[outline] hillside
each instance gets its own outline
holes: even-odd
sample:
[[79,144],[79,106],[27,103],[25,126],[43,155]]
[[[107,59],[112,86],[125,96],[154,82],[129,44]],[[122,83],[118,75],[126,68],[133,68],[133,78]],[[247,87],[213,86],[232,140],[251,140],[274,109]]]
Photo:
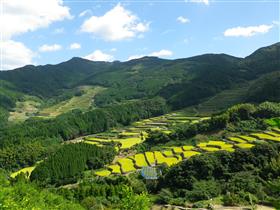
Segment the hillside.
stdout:
[[[245,58],[239,58],[223,54],[207,54],[183,59],[167,60],[154,57],[145,57],[125,62],[95,62],[75,57],[68,61],[55,65],[33,66],[27,66],[10,71],[0,72],[1,90],[1,114],[6,116],[8,111],[25,113],[25,110],[18,110],[17,102],[21,101],[25,103],[36,103],[25,99],[35,97],[39,99],[41,105],[29,116],[36,116],[36,113],[43,113],[47,110],[58,110],[74,98],[83,86],[100,86],[105,90],[86,96],[94,101],[94,106],[101,107],[125,102],[129,100],[149,98],[157,96],[163,97],[173,109],[179,109],[191,106],[208,107],[215,107],[208,110],[212,113],[228,107],[233,104],[245,101],[260,102],[267,100],[274,101],[279,101],[279,95],[276,88],[272,88],[279,83],[280,57],[280,43],[275,44],[257,50]],[[233,101],[222,106],[215,105],[228,98]],[[244,86],[250,85],[246,88],[237,89]],[[11,118],[16,120],[15,113]],[[24,114],[23,119],[30,117]],[[231,98],[236,93],[238,97]],[[48,114],[56,116],[55,112]],[[72,108],[79,108],[78,105]]]

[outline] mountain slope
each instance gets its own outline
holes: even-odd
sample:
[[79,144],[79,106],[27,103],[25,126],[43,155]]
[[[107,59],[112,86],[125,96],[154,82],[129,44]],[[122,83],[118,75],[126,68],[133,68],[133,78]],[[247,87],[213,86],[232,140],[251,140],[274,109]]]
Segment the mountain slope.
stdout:
[[[34,66],[26,66],[12,71],[0,72],[0,81],[6,81],[5,92],[1,92],[0,97],[6,97],[10,98],[11,94],[7,90],[36,96],[44,100],[52,99],[73,91],[79,87],[86,85],[106,87],[106,89],[95,96],[94,100],[96,105],[100,107],[123,102],[134,99],[141,99],[154,97],[159,95],[166,99],[173,109],[177,109],[199,104],[204,103],[211,98],[215,98],[215,94],[219,98],[225,98],[233,92],[235,88],[254,80],[257,80],[248,91],[244,88],[242,95],[246,95],[244,101],[250,101],[279,100],[279,94],[270,92],[277,83],[278,85],[279,77],[275,76],[280,70],[280,42],[257,50],[245,58],[239,58],[223,54],[208,54],[181,59],[171,60],[160,59],[155,57],[145,57],[125,62],[95,62],[79,58],[73,58],[70,60],[56,65]],[[9,107],[2,103],[0,107],[7,109],[15,106],[9,103]],[[215,100],[212,100],[211,106],[215,107]],[[13,97],[12,103],[20,99]],[[262,87],[255,88],[258,84]],[[256,97],[261,94],[264,96]],[[240,101],[237,98],[235,102]],[[261,79],[265,74],[265,78]],[[219,96],[220,92],[222,97]]]

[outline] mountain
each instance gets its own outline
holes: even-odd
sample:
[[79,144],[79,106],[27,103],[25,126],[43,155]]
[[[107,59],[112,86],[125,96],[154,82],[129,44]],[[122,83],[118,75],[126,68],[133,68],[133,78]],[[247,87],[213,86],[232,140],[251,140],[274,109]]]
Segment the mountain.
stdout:
[[196,106],[205,102],[217,95],[220,99],[227,98],[227,91],[234,95],[235,90],[241,91],[236,87],[245,86],[242,96],[242,100],[239,96],[234,102],[241,102],[245,101],[256,102],[267,100],[279,101],[279,94],[275,88],[279,83],[280,59],[280,42],[270,46],[264,47],[257,50],[250,55],[244,58],[239,58],[224,54],[208,54],[187,58],[172,60],[167,60],[154,57],[145,57],[124,62],[95,62],[80,58],[75,57],[68,61],[55,65],[34,66],[30,65],[10,71],[4,71],[0,72],[1,92],[0,96],[1,100],[0,106],[5,110],[13,109],[17,101],[22,100],[22,95],[28,95],[35,96],[45,101],[67,94],[71,97],[71,93],[78,88],[85,85],[105,87],[107,89],[95,95],[94,100],[95,105],[101,107],[113,104],[124,102],[128,100],[150,98],[157,96],[165,98],[170,106],[174,109],[178,109],[190,106]]

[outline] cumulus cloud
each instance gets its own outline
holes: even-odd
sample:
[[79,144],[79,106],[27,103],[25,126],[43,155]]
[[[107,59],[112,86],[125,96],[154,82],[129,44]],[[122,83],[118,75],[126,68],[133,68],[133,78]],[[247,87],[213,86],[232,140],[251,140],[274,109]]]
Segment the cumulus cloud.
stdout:
[[64,5],[62,0],[18,0],[8,0],[6,1],[2,1],[3,12],[2,12],[0,20],[0,26],[2,34],[2,41],[1,45],[3,54],[2,59],[2,69],[9,69],[19,67],[24,65],[33,63],[32,60],[34,53],[22,43],[17,41],[11,40],[16,36],[28,32],[34,31],[40,28],[45,28],[54,22],[72,18],[70,14],[70,9]]
[[177,21],[184,24],[185,23],[191,22],[189,20],[189,19],[182,16],[179,16],[177,19]]
[[190,0],[190,2],[197,3],[204,3],[205,5],[209,5],[209,0]]
[[82,48],[80,47],[82,46],[78,43],[72,43],[69,47],[69,49],[73,50],[78,49]]
[[2,56],[1,54],[2,61],[0,70],[9,70],[26,65],[26,64],[30,64],[32,63],[32,59],[35,55],[34,53],[23,44],[21,42],[17,42],[12,40],[8,40],[4,41],[0,41],[0,44],[2,48]]
[[58,44],[49,45],[45,44],[39,47],[39,49],[40,52],[49,52],[58,51],[62,49],[62,46]]
[[257,26],[240,27],[240,26],[228,29],[224,32],[224,36],[229,37],[241,37],[239,36],[246,37],[250,37],[259,34],[263,34],[269,32],[270,29],[273,28],[273,25],[263,25],[265,24]]
[[162,50],[155,52],[154,52],[150,54],[149,55],[149,56],[164,57],[172,56],[173,54],[173,52],[169,50],[163,49]]
[[100,50],[95,50],[94,52],[84,57],[83,58],[94,61],[113,61],[114,57],[112,55],[104,53]]
[[120,3],[112,9],[107,12],[102,16],[91,16],[89,19],[85,20],[81,27],[81,31],[93,34],[94,36],[99,37],[107,41],[118,41],[135,37],[141,33],[148,31],[149,27],[149,23],[141,22],[139,18],[134,14],[130,11],[125,9]]
[[130,56],[127,60],[131,60],[140,58],[146,56],[164,57],[168,57],[173,55],[173,52],[169,50],[163,49],[162,50],[153,52],[146,55],[143,54],[135,55]]
[[39,28],[47,27],[53,22],[62,20],[66,18],[71,18],[70,12],[68,7],[64,6],[62,0],[23,0],[9,0],[7,1],[3,1],[2,5],[4,9],[0,21],[0,27],[3,32],[3,39],[9,39],[13,36],[24,33],[29,31],[33,31]]

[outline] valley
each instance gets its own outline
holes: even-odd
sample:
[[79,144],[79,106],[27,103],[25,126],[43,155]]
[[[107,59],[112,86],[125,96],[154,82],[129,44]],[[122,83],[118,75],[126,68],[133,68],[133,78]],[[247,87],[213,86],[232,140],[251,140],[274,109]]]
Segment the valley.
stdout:
[[[54,209],[89,209],[122,209],[133,210],[190,208],[211,209],[226,209],[232,206],[254,209],[263,205],[269,208],[279,208],[280,164],[280,97],[278,89],[280,62],[279,53],[280,45],[277,43],[257,50],[245,58],[239,58],[223,54],[207,54],[188,58],[169,60],[152,57],[145,57],[123,62],[95,62],[76,57],[60,64],[40,66],[27,66],[8,72],[0,72],[0,209],[3,202],[10,209],[20,209],[13,206],[23,205],[30,209],[37,205],[39,210],[46,203]],[[33,197],[37,197],[41,202],[36,203]],[[31,202],[23,204],[25,198]]]

